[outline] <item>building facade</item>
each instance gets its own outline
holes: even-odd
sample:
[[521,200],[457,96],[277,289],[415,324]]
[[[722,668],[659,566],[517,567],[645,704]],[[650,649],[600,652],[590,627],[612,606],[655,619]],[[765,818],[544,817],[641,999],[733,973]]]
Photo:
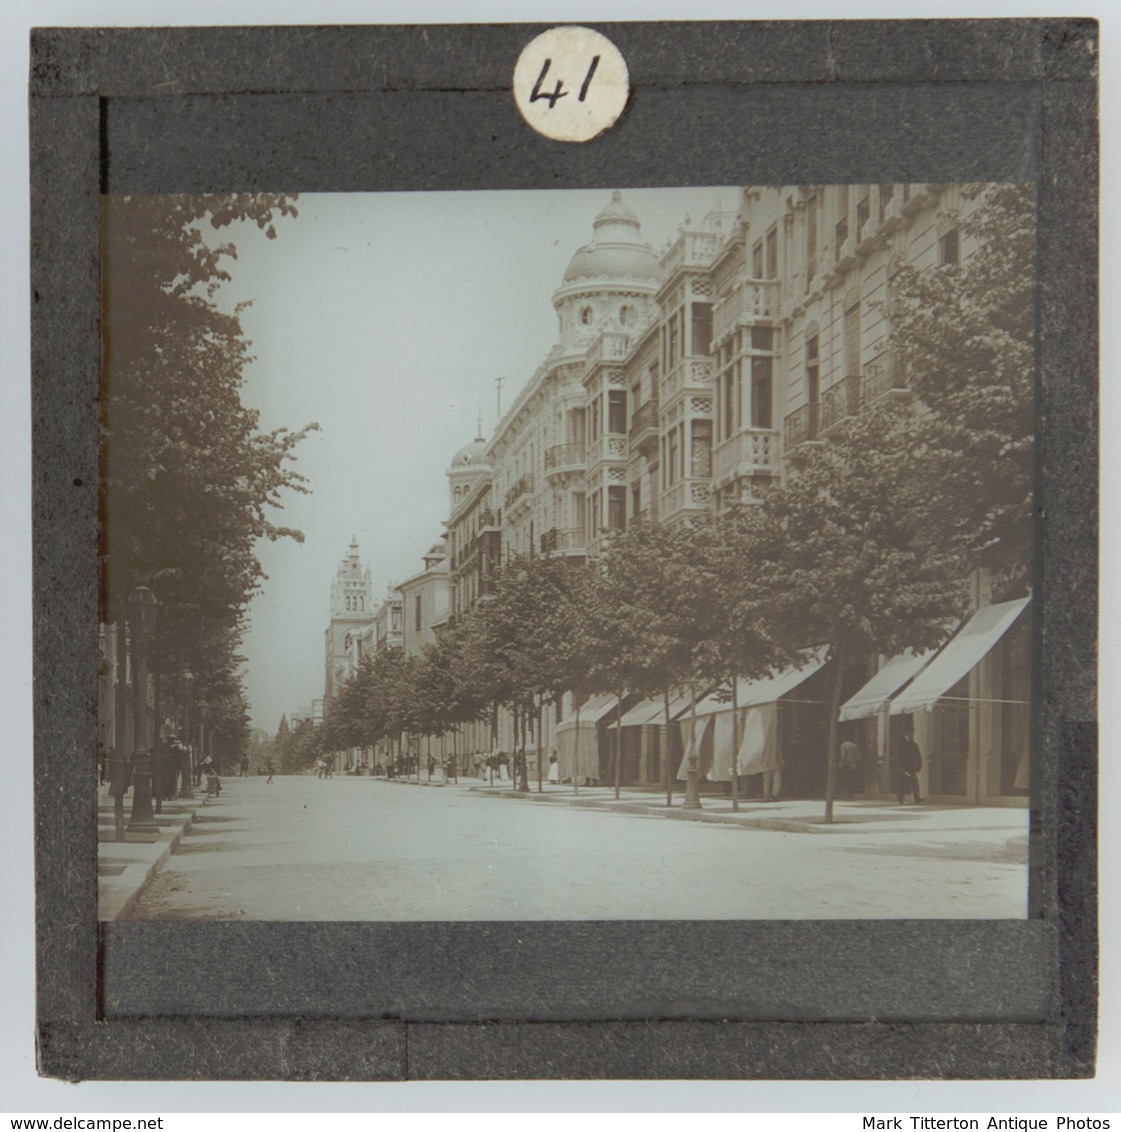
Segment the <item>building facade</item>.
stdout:
[[[487,442],[479,438],[456,454],[449,469],[450,515],[446,525],[451,617],[484,598],[497,565],[509,555],[559,554],[580,562],[601,553],[608,536],[638,519],[681,524],[693,516],[759,500],[784,477],[790,453],[824,441],[846,419],[883,398],[911,398],[906,376],[895,361],[884,307],[899,269],[959,265],[974,252],[961,223],[976,204],[957,185],[921,184],[745,187],[733,212],[713,211],[696,224],[687,221],[660,258],[643,240],[639,219],[617,192],[594,219],[592,241],[577,250],[553,296],[559,337]],[[955,684],[917,713],[883,710],[846,719],[842,731],[866,752],[857,787],[867,795],[892,792],[890,754],[894,738],[908,721],[928,758],[923,787],[934,796],[952,800],[1024,802],[1028,794],[1030,624],[1017,613]],[[824,740],[829,715],[814,698],[825,674],[775,702],[773,731],[786,754],[788,790],[805,794],[822,793],[826,774]],[[638,731],[624,726],[625,780],[653,783],[682,750],[681,736],[637,710]],[[508,720],[471,728],[467,746],[510,751],[514,740]],[[845,697],[854,696],[892,657],[872,657],[845,673]],[[720,781],[720,736],[732,733],[715,710],[702,761]],[[574,707],[569,701],[548,714],[541,740],[548,750]],[[991,578],[974,578],[974,612],[994,602]],[[604,752],[613,745],[609,712],[598,725]]]

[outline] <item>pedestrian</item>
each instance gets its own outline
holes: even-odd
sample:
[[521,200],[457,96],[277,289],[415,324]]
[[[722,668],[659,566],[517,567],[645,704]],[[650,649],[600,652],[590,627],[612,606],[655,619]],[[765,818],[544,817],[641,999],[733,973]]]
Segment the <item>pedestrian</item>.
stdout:
[[857,790],[859,782],[859,772],[862,764],[861,751],[857,744],[850,739],[845,739],[841,744],[838,759],[838,768],[840,772],[840,791],[844,797],[849,799],[853,798]]
[[559,764],[556,749],[550,751],[548,762],[549,762],[547,781],[552,784],[559,784]]
[[924,800],[921,796],[918,775],[923,766],[923,759],[919,748],[913,737],[913,725],[907,723],[902,736],[895,746],[896,791],[898,802],[902,806],[908,793],[913,794],[914,804],[922,804]]
[[271,758],[266,760],[265,770],[267,775],[266,784],[273,784],[274,768],[273,762]]
[[243,754],[240,760],[239,769],[239,777],[247,777],[249,773],[250,760],[247,754]]
[[210,756],[206,755],[200,765],[200,775],[206,776],[206,785],[205,792],[207,796],[212,795],[216,797],[220,795],[221,791],[221,785],[220,780],[217,774],[215,764]]
[[768,742],[762,756],[763,796],[763,802],[770,802],[777,801],[781,792],[782,780],[782,771],[784,764],[782,749],[776,737],[772,741]]

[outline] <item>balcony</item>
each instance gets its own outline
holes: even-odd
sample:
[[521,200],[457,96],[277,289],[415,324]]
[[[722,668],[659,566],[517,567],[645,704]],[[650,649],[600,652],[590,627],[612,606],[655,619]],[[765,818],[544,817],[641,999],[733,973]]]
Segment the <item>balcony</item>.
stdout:
[[586,545],[586,538],[583,528],[552,528],[540,535],[540,549],[542,554],[550,554],[564,552],[574,552],[583,553]]
[[501,512],[493,510],[489,508],[485,508],[478,513],[478,525],[480,530],[495,529],[500,529],[501,525]]
[[761,320],[768,320],[778,317],[779,299],[779,281],[748,279],[737,285],[727,297],[716,305],[713,316],[713,342],[718,344],[724,341],[740,327],[748,327]]
[[504,506],[508,510],[526,495],[532,493],[534,489],[534,478],[532,473],[524,473],[507,492],[504,501]]
[[882,235],[889,236],[903,226],[902,203],[899,194],[893,194],[891,198],[882,204],[879,231]]
[[658,402],[656,398],[651,398],[636,410],[632,415],[629,436],[631,444],[637,448],[641,453],[645,453],[652,444],[656,446],[658,437]]
[[715,233],[687,232],[681,235],[661,260],[664,276],[667,280],[680,268],[707,268],[712,262],[716,255],[720,245],[720,238]]
[[711,397],[712,390],[713,358],[705,356],[688,356],[678,361],[666,374],[662,383],[660,400],[661,408],[668,408],[671,400],[679,395],[687,393],[705,394]]
[[683,513],[694,513],[708,509],[711,493],[711,482],[706,479],[685,479],[672,486],[661,494],[659,512],[659,521],[670,521],[676,516]]
[[819,402],[809,402],[785,417],[785,448],[789,450],[808,442],[816,441],[819,437]]
[[845,420],[855,416],[859,410],[861,398],[861,376],[856,374],[846,376],[836,383],[822,395],[820,403],[820,431],[823,436]]
[[545,453],[545,466],[546,474],[551,477],[579,473],[584,470],[586,454],[586,447],[582,444],[569,444],[550,447]]
[[588,471],[603,462],[615,462],[624,461],[629,458],[629,438],[623,434],[607,434],[599,438],[588,446],[586,464]]
[[629,352],[630,340],[628,335],[620,332],[605,331],[596,340],[588,350],[586,358],[586,372],[590,373],[597,365],[605,362],[617,364],[625,360]]
[[862,385],[862,401],[866,404],[870,404],[886,396],[905,397],[910,395],[906,377],[891,351],[886,351],[864,366]]
[[776,473],[779,465],[779,432],[772,430],[748,430],[739,432],[717,446],[714,452],[713,465],[714,478],[719,482],[725,482],[738,477],[766,473]]

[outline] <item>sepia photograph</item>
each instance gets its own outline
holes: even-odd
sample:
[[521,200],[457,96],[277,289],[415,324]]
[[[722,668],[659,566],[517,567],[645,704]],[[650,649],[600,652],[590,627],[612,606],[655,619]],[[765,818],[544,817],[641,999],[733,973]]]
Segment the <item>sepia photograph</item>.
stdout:
[[101,529],[97,754],[99,920],[405,921],[1022,920],[1038,915],[1030,866],[1039,783],[1036,524],[1036,204],[1034,184],[999,181],[353,193],[109,194],[102,197]]

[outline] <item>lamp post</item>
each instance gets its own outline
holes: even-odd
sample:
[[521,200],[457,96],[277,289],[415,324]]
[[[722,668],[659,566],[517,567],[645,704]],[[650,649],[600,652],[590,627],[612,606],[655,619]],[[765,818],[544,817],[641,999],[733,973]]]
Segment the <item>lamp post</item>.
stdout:
[[180,747],[178,751],[180,779],[179,799],[193,800],[193,768],[191,754],[191,727],[190,712],[191,692],[194,676],[189,670],[184,670],[182,675],[183,689],[183,730]]
[[152,763],[147,700],[148,665],[148,643],[155,628],[159,607],[158,599],[147,586],[139,586],[130,593],[127,601],[133,660],[132,686],[134,729],[133,760],[133,803],[127,833],[149,836],[159,833],[152,806]]

